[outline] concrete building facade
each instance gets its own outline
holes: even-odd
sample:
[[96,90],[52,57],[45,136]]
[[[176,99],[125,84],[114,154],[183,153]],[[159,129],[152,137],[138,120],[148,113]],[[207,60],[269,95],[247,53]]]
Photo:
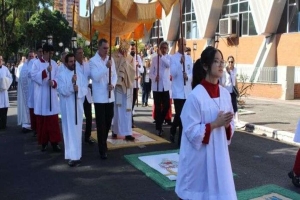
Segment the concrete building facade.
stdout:
[[[300,9],[299,11],[300,0],[182,0],[182,19],[183,35],[187,40],[187,44],[192,50],[192,55],[194,60],[198,59],[203,49],[209,45],[214,45],[222,51],[225,61],[230,54],[235,57],[236,65],[241,85],[253,84],[253,89],[248,91],[249,95],[272,98],[287,99],[291,99],[300,98],[300,49],[298,44],[300,43]],[[176,51],[175,42],[180,36],[180,5],[176,4],[168,16],[164,16],[160,21],[161,33],[162,38],[170,42],[172,48],[171,53]],[[150,42],[155,43],[158,34],[154,32],[158,22],[156,22],[154,28],[150,34]]]

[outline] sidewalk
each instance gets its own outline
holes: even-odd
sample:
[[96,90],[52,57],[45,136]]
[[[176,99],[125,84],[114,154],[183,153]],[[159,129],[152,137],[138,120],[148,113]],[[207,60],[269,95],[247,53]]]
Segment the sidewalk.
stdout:
[[[252,97],[243,98],[245,104],[240,109],[239,120],[241,129],[259,136],[263,136],[285,142],[293,144],[299,146],[299,144],[293,142],[294,135],[297,124],[300,117],[300,100],[283,100],[262,98]],[[153,99],[149,98],[149,106],[153,106]],[[139,103],[141,106],[141,93],[139,96]],[[175,110],[172,103],[172,111],[174,115]]]
[[243,107],[243,110],[255,112],[252,114],[241,114],[239,118],[240,119],[240,123],[245,125],[245,129],[247,132],[251,132],[257,135],[264,136],[285,142],[294,144],[299,146],[299,144],[293,142],[294,135],[297,124],[300,117],[300,100],[281,100],[273,99],[259,98],[249,97],[244,99],[246,103]]

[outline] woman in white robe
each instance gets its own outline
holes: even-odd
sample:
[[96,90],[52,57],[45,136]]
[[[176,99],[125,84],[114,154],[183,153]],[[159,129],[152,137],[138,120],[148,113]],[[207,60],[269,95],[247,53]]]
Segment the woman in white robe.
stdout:
[[193,90],[188,97],[184,105],[181,115],[183,129],[179,159],[178,173],[175,191],[180,198],[186,200],[233,200],[237,199],[233,178],[228,148],[234,130],[233,113],[230,96],[227,90],[218,84],[218,79],[222,76],[224,63],[222,53],[213,47],[207,47],[203,52],[200,59],[195,63],[193,71]]

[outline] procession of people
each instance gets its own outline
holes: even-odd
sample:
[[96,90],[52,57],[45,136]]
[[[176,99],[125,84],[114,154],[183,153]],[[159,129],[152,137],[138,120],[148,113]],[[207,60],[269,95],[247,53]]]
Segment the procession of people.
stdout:
[[[22,133],[33,132],[32,136],[36,137],[42,152],[47,152],[50,144],[54,153],[60,153],[64,148],[64,157],[71,168],[81,165],[82,153],[82,142],[91,145],[97,142],[91,137],[93,119],[96,123],[96,134],[100,160],[108,159],[109,155],[107,140],[110,132],[112,140],[123,138],[128,142],[135,142],[136,138],[133,135],[133,130],[136,126],[133,117],[135,105],[138,105],[138,94],[142,95],[142,107],[153,106],[155,135],[167,138],[174,144],[176,134],[178,130],[177,142],[180,152],[180,158],[176,191],[180,198],[188,199],[192,196],[202,196],[209,197],[208,191],[212,191],[221,197],[234,199],[235,195],[230,162],[226,145],[230,143],[234,130],[233,116],[235,111],[232,106],[229,92],[219,84],[223,74],[224,62],[222,53],[214,47],[209,47],[204,50],[200,58],[194,63],[188,53],[185,38],[180,38],[176,43],[177,52],[171,56],[168,41],[161,41],[154,52],[148,45],[139,53],[135,42],[122,39],[115,53],[110,51],[111,46],[107,39],[103,38],[98,41],[96,54],[85,62],[83,48],[78,47],[71,52],[62,52],[59,65],[53,59],[54,47],[50,44],[45,44],[37,47],[36,52],[30,51],[18,70],[18,123],[22,128]],[[9,105],[7,92],[13,80],[9,71],[3,64],[1,74],[0,93],[4,98],[0,110],[0,129],[6,129],[6,115]],[[208,185],[203,188],[195,187],[196,181],[207,181],[194,177],[188,180],[186,173],[200,174],[207,173],[214,177],[219,167],[226,167],[226,173],[213,179],[217,181],[230,181],[230,187],[215,189]],[[164,132],[163,125],[166,120],[170,120],[169,132]],[[215,150],[224,155],[218,161],[212,155]],[[196,159],[196,156],[209,156],[210,159]],[[153,97],[153,105],[148,104],[148,99]],[[172,103],[175,108],[175,116],[172,115]],[[95,118],[91,117],[93,106],[95,111]],[[194,164],[185,166],[193,160]],[[218,141],[217,145],[209,140]],[[85,127],[83,125],[85,115]]]

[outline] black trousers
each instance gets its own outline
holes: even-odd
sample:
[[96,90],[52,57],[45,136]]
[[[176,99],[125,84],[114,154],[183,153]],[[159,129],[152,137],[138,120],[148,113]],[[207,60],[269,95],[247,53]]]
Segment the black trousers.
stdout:
[[86,96],[83,104],[84,112],[84,114],[86,119],[85,132],[85,139],[89,139],[91,135],[92,123],[92,104],[88,102]]
[[169,91],[158,92],[154,91],[153,92],[154,101],[155,109],[155,116],[156,126],[156,130],[162,130],[162,124],[170,107],[170,100]]
[[[137,100],[138,96],[138,89],[140,88],[133,88],[133,95],[132,108],[132,112],[133,112],[135,104]],[[132,116],[132,126],[134,124],[133,117],[133,113]]]
[[7,113],[8,109],[7,107],[5,108],[0,108],[0,129],[4,129],[6,128],[7,120]]
[[176,133],[176,128],[179,127],[179,130],[178,143],[180,146],[182,131],[182,123],[180,117],[182,109],[186,100],[187,99],[173,99],[175,110],[175,116],[173,120],[172,126],[170,130],[170,134],[175,135]]
[[142,103],[144,104],[148,104],[148,100],[151,90],[151,82],[144,82],[143,84],[142,99]]
[[231,100],[234,112],[235,114],[238,110],[237,103],[237,97],[235,93],[233,91],[231,94],[230,92],[231,98]]
[[107,152],[107,140],[109,131],[111,126],[112,120],[114,113],[114,104],[113,102],[111,103],[94,103],[95,107],[96,124],[97,128],[97,135],[98,141],[99,153],[102,154]]

